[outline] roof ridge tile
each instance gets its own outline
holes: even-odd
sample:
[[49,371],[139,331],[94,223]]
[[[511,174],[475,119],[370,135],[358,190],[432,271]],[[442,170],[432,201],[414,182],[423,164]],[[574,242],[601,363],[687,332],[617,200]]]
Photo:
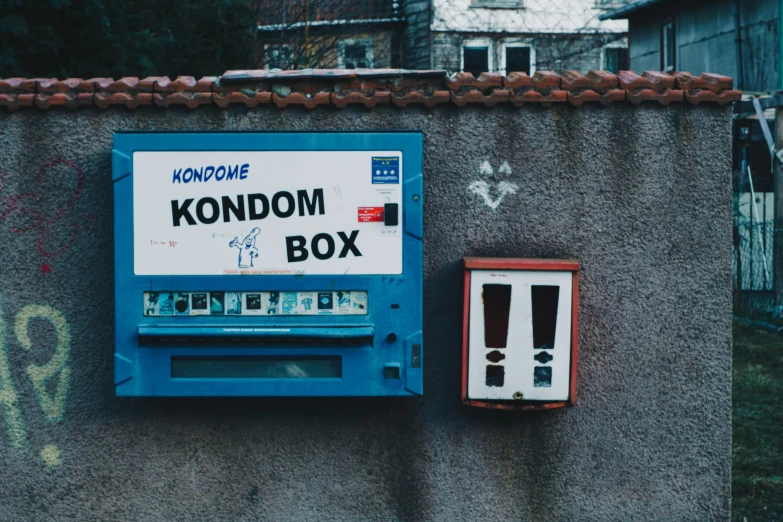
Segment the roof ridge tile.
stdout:
[[41,109],[62,106],[74,109],[87,106],[103,108],[119,105],[134,109],[143,105],[164,107],[179,105],[195,108],[205,105],[215,105],[222,108],[238,103],[250,107],[274,104],[278,109],[297,104],[312,109],[321,106],[345,107],[349,105],[363,105],[368,108],[383,104],[404,108],[410,105],[422,105],[427,108],[450,102],[459,107],[478,104],[488,106],[509,103],[517,107],[532,103],[544,105],[567,102],[576,107],[592,102],[605,105],[626,101],[636,106],[647,100],[666,105],[675,102],[686,102],[693,105],[712,103],[723,105],[741,99],[742,92],[734,89],[731,77],[708,73],[694,76],[687,72],[645,71],[640,75],[632,71],[621,71],[616,75],[600,69],[583,74],[579,71],[567,70],[560,75],[552,71],[537,71],[531,76],[523,72],[512,72],[506,75],[495,72],[482,73],[477,77],[466,71],[449,76],[442,70],[369,69],[304,69],[300,70],[231,70],[218,77],[179,76],[173,79],[169,77],[77,78],[0,78],[0,105],[11,110],[35,106]]

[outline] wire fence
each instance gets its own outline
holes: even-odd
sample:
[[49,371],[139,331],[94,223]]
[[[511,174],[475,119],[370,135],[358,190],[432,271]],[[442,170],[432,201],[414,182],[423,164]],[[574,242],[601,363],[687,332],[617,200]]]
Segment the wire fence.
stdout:
[[733,255],[733,283],[735,291],[770,291],[774,289],[773,266],[773,234],[774,224],[773,220],[758,222],[746,219],[735,219],[735,223]]
[[767,313],[774,310],[774,234],[775,230],[774,213],[774,192],[754,192],[751,171],[747,169],[740,178],[740,182],[734,197],[733,263],[734,313]]

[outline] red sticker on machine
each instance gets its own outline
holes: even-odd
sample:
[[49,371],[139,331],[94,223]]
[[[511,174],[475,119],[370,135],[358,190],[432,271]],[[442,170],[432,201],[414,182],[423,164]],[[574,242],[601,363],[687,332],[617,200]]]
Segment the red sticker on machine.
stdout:
[[384,207],[358,207],[358,222],[383,222],[384,218]]

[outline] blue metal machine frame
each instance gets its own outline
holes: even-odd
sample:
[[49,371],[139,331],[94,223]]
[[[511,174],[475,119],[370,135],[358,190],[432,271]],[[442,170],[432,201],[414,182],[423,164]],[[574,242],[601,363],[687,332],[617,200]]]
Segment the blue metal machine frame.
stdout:
[[[414,396],[423,394],[422,304],[423,209],[422,134],[415,132],[373,132],[353,133],[231,132],[119,132],[114,135],[113,159],[115,256],[115,384],[117,396]],[[138,276],[134,275],[133,218],[133,153],[143,151],[361,151],[366,150],[400,150],[403,154],[402,204],[403,250],[403,272],[400,276],[244,275],[206,276]],[[319,289],[365,291],[369,293],[369,314],[346,316],[247,316],[147,317],[143,315],[143,292],[148,291],[251,291],[258,290],[303,291]],[[181,378],[172,376],[172,357],[202,357],[220,358],[309,357],[341,358],[341,377],[309,378]],[[254,336],[254,342],[244,345],[239,335],[230,344],[219,342],[225,327],[256,327],[261,333]],[[148,336],[169,336],[178,340],[176,344],[146,345],[142,340]],[[198,344],[189,342],[198,337]]]

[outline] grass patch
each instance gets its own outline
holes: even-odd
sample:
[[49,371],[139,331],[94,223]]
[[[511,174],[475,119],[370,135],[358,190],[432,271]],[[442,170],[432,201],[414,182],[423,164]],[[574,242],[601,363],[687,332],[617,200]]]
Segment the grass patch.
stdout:
[[732,520],[750,522],[783,520],[783,336],[734,323],[733,374],[732,397],[733,401]]

